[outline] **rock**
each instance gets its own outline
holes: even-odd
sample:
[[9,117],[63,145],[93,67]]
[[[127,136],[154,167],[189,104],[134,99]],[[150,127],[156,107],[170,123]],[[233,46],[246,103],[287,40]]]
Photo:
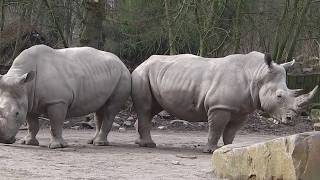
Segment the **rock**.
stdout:
[[241,144],[228,145],[218,149],[213,153],[212,160],[212,166],[214,174],[220,178],[237,179],[271,179],[290,179],[314,180],[319,179],[320,175],[319,166],[320,168],[320,132],[313,131],[315,132],[307,132],[290,136],[278,138],[273,140],[248,146]]
[[127,121],[124,121],[123,125],[126,127],[131,127],[135,124],[131,121],[125,120]]
[[129,117],[128,117],[126,121],[131,121],[132,122],[136,120],[131,116]]
[[312,122],[316,123],[320,122],[320,109],[312,109],[310,113],[310,117],[312,121]]
[[159,126],[158,129],[162,130],[166,129],[166,126]]
[[193,155],[187,155],[181,154],[177,154],[176,157],[190,159],[197,159],[197,156]]
[[168,112],[164,111],[160,111],[162,112],[158,113],[158,117],[159,116],[165,119],[170,119],[171,117],[171,116]]
[[81,129],[80,126],[75,126],[71,127],[71,129],[77,130]]
[[118,123],[114,122],[113,121],[112,127],[116,129],[119,129],[120,125]]
[[80,122],[75,124],[75,126],[78,126],[82,129],[94,129],[95,127],[95,126],[94,122],[90,121],[91,122]]
[[137,120],[134,124],[134,126],[137,130],[138,126],[138,122]]
[[27,124],[23,124],[19,129],[20,130],[28,130],[28,128]]
[[122,118],[118,116],[116,116],[114,120],[114,121],[119,122],[123,121],[123,118]]
[[172,163],[174,165],[180,165],[182,164],[178,161],[172,160],[171,164]]
[[314,126],[314,130],[316,131],[320,131],[320,123],[315,123]]
[[124,127],[120,127],[119,130],[119,132],[125,132],[126,130],[126,128]]
[[179,125],[190,126],[194,126],[192,124],[187,121],[183,120],[174,120],[170,121],[170,124],[173,125]]

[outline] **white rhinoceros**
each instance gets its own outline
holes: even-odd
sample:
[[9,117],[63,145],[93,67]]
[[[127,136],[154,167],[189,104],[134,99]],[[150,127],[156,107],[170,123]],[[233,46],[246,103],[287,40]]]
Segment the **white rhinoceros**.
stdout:
[[209,127],[208,143],[204,151],[209,152],[213,151],[218,148],[217,143],[223,133],[223,144],[228,144],[232,143],[236,132],[246,120],[248,114],[252,112],[256,109],[262,109],[269,113],[274,117],[284,122],[292,119],[315,94],[317,87],[308,94],[298,96],[300,90],[288,90],[286,83],[286,73],[285,69],[293,64],[291,62],[280,65],[273,63],[271,57],[262,53],[256,52],[252,52],[248,54],[238,54],[220,58],[205,58],[188,54],[168,56],[164,55],[154,55],[137,67],[132,74],[132,95],[134,106],[138,116],[138,129],[139,137],[135,142],[141,146],[155,147],[156,145],[151,138],[150,131],[152,117],[161,111],[165,110],[179,118],[191,121],[208,121]]
[[23,51],[14,61],[12,66],[6,74],[0,77],[0,142],[7,143],[11,143],[15,142],[15,136],[24,120],[27,119],[28,127],[28,134],[21,142],[30,145],[37,145],[39,144],[36,138],[39,128],[38,115],[43,114],[49,117],[51,128],[51,140],[49,146],[51,148],[61,148],[67,145],[62,136],[63,123],[65,118],[81,116],[94,112],[96,113],[96,132],[94,137],[90,142],[96,145],[108,145],[107,136],[111,128],[115,116],[130,95],[131,87],[131,80],[130,73],[126,67],[116,55],[106,52],[87,47],[59,49],[53,49],[44,45],[37,45]]

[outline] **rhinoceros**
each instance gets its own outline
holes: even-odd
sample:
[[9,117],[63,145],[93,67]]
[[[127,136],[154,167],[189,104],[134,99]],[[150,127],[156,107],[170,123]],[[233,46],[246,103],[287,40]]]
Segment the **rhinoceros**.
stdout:
[[286,69],[294,63],[292,62],[285,63],[280,65],[273,62],[270,55],[258,52],[251,52],[247,54],[239,54],[231,55],[221,58],[205,58],[189,54],[174,55],[170,56],[164,55],[154,55],[145,61],[134,70],[132,74],[132,97],[135,109],[138,116],[138,128],[139,138],[134,142],[141,146],[146,147],[157,147],[150,135],[151,121],[152,117],[161,111],[164,110],[177,117],[185,120],[197,122],[202,121],[208,121],[209,127],[208,142],[203,152],[211,152],[218,148],[217,144],[219,139],[223,134],[223,141],[225,145],[233,142],[236,132],[243,124],[246,120],[248,114],[258,109],[264,110],[277,119],[285,123],[292,120],[307,104],[316,92],[318,87],[315,87],[309,94],[302,94],[301,89],[291,90],[287,88],[286,81]]
[[130,95],[131,89],[131,76],[129,71],[119,58],[114,54],[87,47],[82,47],[59,49],[53,49],[44,45],[37,45],[23,51],[14,61],[11,67],[7,73],[0,77],[0,142],[5,143],[14,143],[19,128],[26,118],[28,127],[28,134],[20,142],[29,145],[40,145],[36,138],[39,128],[38,115],[46,115],[50,120],[51,140],[49,144],[49,148],[60,148],[68,146],[62,136],[63,123],[66,118],[86,115],[95,111],[96,131],[93,139],[88,141],[96,145],[108,145],[107,136],[111,128],[115,116]]

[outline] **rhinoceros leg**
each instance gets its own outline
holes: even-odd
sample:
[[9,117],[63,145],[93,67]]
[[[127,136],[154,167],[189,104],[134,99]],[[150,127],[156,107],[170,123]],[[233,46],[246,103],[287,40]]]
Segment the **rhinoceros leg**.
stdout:
[[246,120],[247,118],[247,114],[243,115],[244,114],[232,114],[231,120],[230,121],[227,125],[223,133],[223,139],[224,145],[231,144],[233,141],[236,133],[242,126]]
[[206,146],[203,150],[203,152],[208,153],[210,153],[220,147],[217,145],[220,138],[226,126],[230,120],[231,116],[231,114],[229,111],[225,110],[211,110],[213,111],[209,111],[208,116],[209,131],[208,136],[208,142]]
[[50,124],[51,138],[49,145],[49,148],[53,149],[58,148],[62,148],[67,146],[67,144],[63,138],[62,135],[63,123],[66,117],[67,110],[68,106],[67,105],[63,103],[61,103],[57,104],[49,105],[47,109],[47,113],[50,120]]
[[[112,127],[112,124],[115,117],[120,108],[119,108],[112,106],[105,105],[105,106],[96,112],[96,117],[95,117],[98,124],[96,127],[96,133],[93,139],[92,140],[92,144],[96,145],[97,146],[105,146],[109,145],[109,142],[107,140],[108,133],[109,133]],[[100,127],[99,129],[99,125],[100,123]]]
[[38,139],[37,141],[36,136],[39,130],[39,124],[38,115],[34,114],[27,114],[28,133],[20,142],[22,144],[38,146],[39,144]]
[[149,82],[146,76],[141,76],[138,74],[133,73],[132,76],[132,98],[134,107],[138,117],[138,126],[137,130],[139,134],[139,138],[135,140],[135,143],[142,147],[148,147],[152,148],[156,147],[156,145],[152,139],[151,136],[150,132],[152,125],[152,117],[161,111],[162,109],[155,99],[152,95]]
[[114,91],[115,92],[111,96],[107,101],[105,105],[99,109],[96,113],[96,123],[97,121],[96,130],[96,134],[95,134],[93,139],[89,141],[91,143],[98,146],[102,146],[109,145],[109,143],[107,140],[108,133],[109,133],[112,127],[113,122],[116,115],[120,110],[122,106],[123,106],[130,95],[131,89],[131,81],[130,77],[123,77],[120,81],[117,87]]
[[94,119],[95,121],[96,128],[94,137],[87,142],[89,144],[93,144],[93,142],[98,135],[100,131],[102,123],[102,119],[103,120],[100,116],[100,118],[98,118],[99,116],[97,112],[96,111]]

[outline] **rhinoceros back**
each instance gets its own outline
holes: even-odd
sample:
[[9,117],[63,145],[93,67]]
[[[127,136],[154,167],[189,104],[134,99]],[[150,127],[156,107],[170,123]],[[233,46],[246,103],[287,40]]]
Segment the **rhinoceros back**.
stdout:
[[15,61],[12,67],[12,73],[17,72],[27,72],[31,70],[36,71],[36,78],[32,88],[34,97],[28,101],[33,101],[33,106],[32,111],[41,111],[46,105],[58,103],[66,103],[69,107],[68,116],[78,116],[90,113],[95,111],[104,104],[113,93],[122,78],[130,84],[130,73],[118,57],[112,54],[87,47],[60,49],[56,50],[42,45],[40,46],[35,46],[23,52]]

